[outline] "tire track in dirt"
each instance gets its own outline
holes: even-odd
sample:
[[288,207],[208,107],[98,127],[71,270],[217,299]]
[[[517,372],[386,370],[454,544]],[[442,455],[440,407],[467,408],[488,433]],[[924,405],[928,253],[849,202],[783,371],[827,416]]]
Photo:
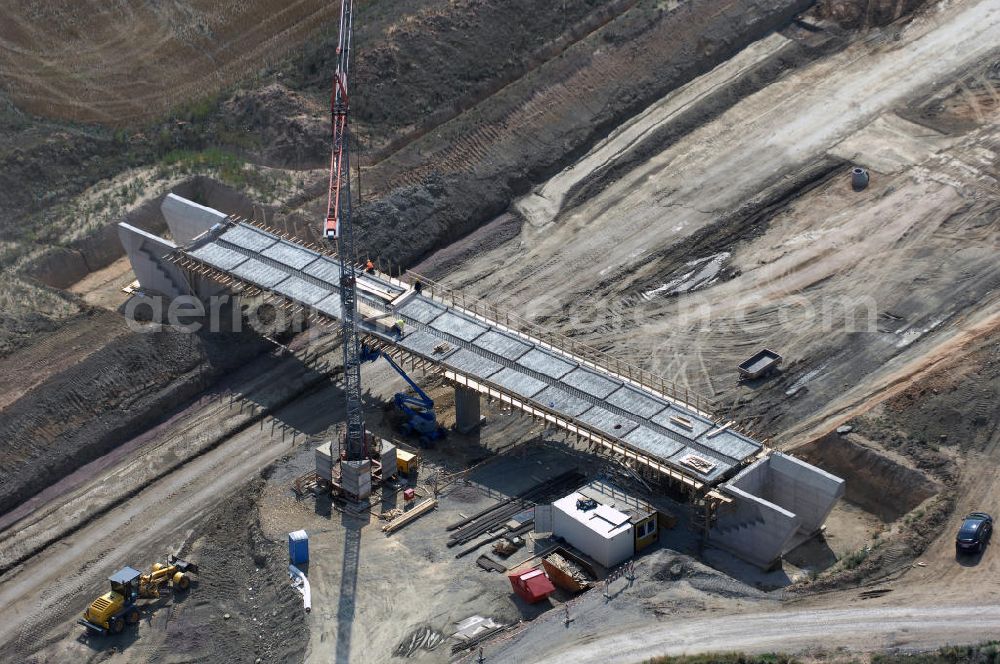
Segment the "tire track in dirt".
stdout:
[[[575,108],[587,105],[589,95],[620,80],[627,80],[637,71],[648,71],[670,60],[671,55],[683,45],[669,39],[673,25],[662,21],[651,34],[638,35],[637,43],[627,48],[606,51],[591,58],[587,66],[568,73],[566,79],[536,90],[526,101],[497,119],[481,121],[471,133],[460,135],[456,141],[427,159],[418,167],[409,169],[386,182],[385,191],[401,186],[416,186],[433,173],[453,173],[474,170],[480,163],[504,163],[509,160],[513,145],[535,144],[542,150],[550,149],[538,135],[549,127],[558,127],[567,116],[573,116]],[[742,4],[737,0],[730,0],[719,5],[709,15],[699,15],[695,21],[706,22]]]
[[69,322],[36,343],[0,360],[0,412],[27,392],[53,374],[84,359],[103,345],[128,332],[119,317],[103,312],[98,312],[93,315],[86,315]]
[[[273,435],[264,427],[251,424],[204,453],[185,462],[153,481],[144,483],[139,491],[113,508],[84,525],[67,539],[59,540],[69,545],[51,547],[34,556],[0,583],[0,601],[9,601],[19,607],[0,628],[0,642],[9,643],[14,653],[24,658],[35,652],[53,630],[73,630],[79,599],[102,586],[104,576],[126,562],[135,562],[137,543],[147,552],[157,546],[176,547],[188,528],[207,511],[239,489],[245,480],[295,447],[284,435]],[[275,413],[275,418],[333,423],[342,413],[336,387],[329,387],[306,397],[289,403]],[[113,543],[109,544],[109,533],[114,533]],[[163,556],[161,552],[146,555]]]
[[[269,416],[306,395],[328,380],[326,373],[311,370],[336,356],[338,345],[332,338],[305,364],[286,363],[262,375],[250,377],[249,382],[229,387],[241,390],[238,395],[239,412],[233,415],[234,392],[223,393],[183,415],[177,426],[167,430],[168,434],[141,447],[141,453],[112,472],[113,482],[104,475],[68,494],[61,495],[47,505],[41,506],[0,533],[0,576],[40,552],[140,493],[152,477],[171,474],[193,459],[210,451],[233,437],[263,421]],[[248,413],[244,414],[244,404],[249,404]],[[117,451],[108,456],[117,457]]]
[[[0,31],[0,41],[5,47],[0,58],[0,70],[7,79],[14,100],[28,110],[89,121],[120,122],[154,115],[242,77],[258,63],[272,62],[337,14],[337,6],[312,0],[277,3],[261,1],[245,5],[225,4],[181,3],[168,10],[158,6],[144,6],[139,3],[120,3],[111,9],[98,2],[71,3],[64,12],[41,12],[28,4],[8,10],[5,28]],[[122,76],[121,66],[128,65],[129,76]]]
[[946,335],[930,348],[924,348],[922,352],[905,353],[867,384],[851,390],[828,408],[789,430],[783,437],[787,442],[781,447],[789,449],[824,435],[848,421],[866,413],[887,400],[903,392],[917,382],[960,360],[977,341],[994,336],[1000,331],[1000,295],[983,303],[979,311],[970,316],[965,325],[960,325],[956,322],[954,331]]

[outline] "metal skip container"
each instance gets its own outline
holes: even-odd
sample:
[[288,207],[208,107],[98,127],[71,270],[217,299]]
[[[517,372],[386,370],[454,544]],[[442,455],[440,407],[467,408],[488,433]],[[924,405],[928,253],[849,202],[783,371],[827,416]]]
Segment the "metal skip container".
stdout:
[[308,563],[309,559],[308,535],[305,530],[298,530],[288,534],[289,559],[291,565],[299,566]]

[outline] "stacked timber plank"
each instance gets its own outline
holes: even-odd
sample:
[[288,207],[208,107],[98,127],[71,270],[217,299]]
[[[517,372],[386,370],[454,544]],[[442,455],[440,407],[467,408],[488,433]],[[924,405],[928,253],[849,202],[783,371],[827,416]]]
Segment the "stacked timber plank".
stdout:
[[429,499],[407,511],[400,516],[394,519],[382,527],[383,532],[389,534],[403,527],[436,507],[438,503],[436,499]]

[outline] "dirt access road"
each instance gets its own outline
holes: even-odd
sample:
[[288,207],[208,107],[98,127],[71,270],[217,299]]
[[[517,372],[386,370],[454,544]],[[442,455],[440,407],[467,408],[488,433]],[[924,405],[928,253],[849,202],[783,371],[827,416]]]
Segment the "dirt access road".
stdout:
[[[528,660],[542,664],[570,661],[584,663],[616,662],[632,664],[655,655],[673,655],[709,651],[784,652],[809,651],[820,647],[826,652],[837,650],[866,651],[892,648],[931,649],[945,643],[977,642],[1000,629],[1000,605],[947,607],[887,607],[793,610],[718,616],[671,617],[668,624],[631,631],[605,629],[602,635],[576,643],[552,642],[550,631],[539,628],[539,621],[518,640],[489,650],[488,660],[496,662],[520,662]],[[546,616],[545,622],[553,623],[552,629],[567,631],[561,616]]]

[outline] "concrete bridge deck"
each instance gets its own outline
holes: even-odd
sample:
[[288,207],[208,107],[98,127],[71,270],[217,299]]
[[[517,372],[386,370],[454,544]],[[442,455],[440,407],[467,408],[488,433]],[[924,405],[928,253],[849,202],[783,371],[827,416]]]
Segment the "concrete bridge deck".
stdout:
[[[356,271],[362,331],[368,342],[437,371],[454,384],[498,399],[663,474],[695,491],[725,480],[761,453],[763,444],[718,422],[700,409],[666,393],[631,370],[617,371],[491,318],[479,308],[462,307],[427,289],[417,294],[408,284],[383,274]],[[333,323],[341,317],[338,258],[243,221],[227,219],[178,249],[172,262],[187,271],[210,277],[231,287],[237,284],[272,294],[309,310],[314,317]],[[402,336],[390,329],[397,319],[405,321]]]
[[[844,491],[844,481],[799,460],[771,450],[729,425],[714,421],[698,398],[643,370],[625,364],[573,340],[558,336],[481,303],[472,303],[428,281],[420,294],[408,283],[385,274],[369,274],[356,267],[363,340],[404,361],[437,373],[455,386],[457,427],[478,426],[481,394],[496,399],[589,442],[593,449],[632,461],[634,467],[656,473],[690,494],[701,507],[700,523],[710,542],[766,569],[797,543],[814,535]],[[201,298],[229,289],[286,307],[303,308],[316,326],[337,330],[341,313],[338,259],[322,250],[170,194],[161,206],[174,241],[161,238],[122,222],[118,232],[144,293],[161,293],[172,298],[189,294]],[[394,321],[405,321],[402,335],[391,330]]]

